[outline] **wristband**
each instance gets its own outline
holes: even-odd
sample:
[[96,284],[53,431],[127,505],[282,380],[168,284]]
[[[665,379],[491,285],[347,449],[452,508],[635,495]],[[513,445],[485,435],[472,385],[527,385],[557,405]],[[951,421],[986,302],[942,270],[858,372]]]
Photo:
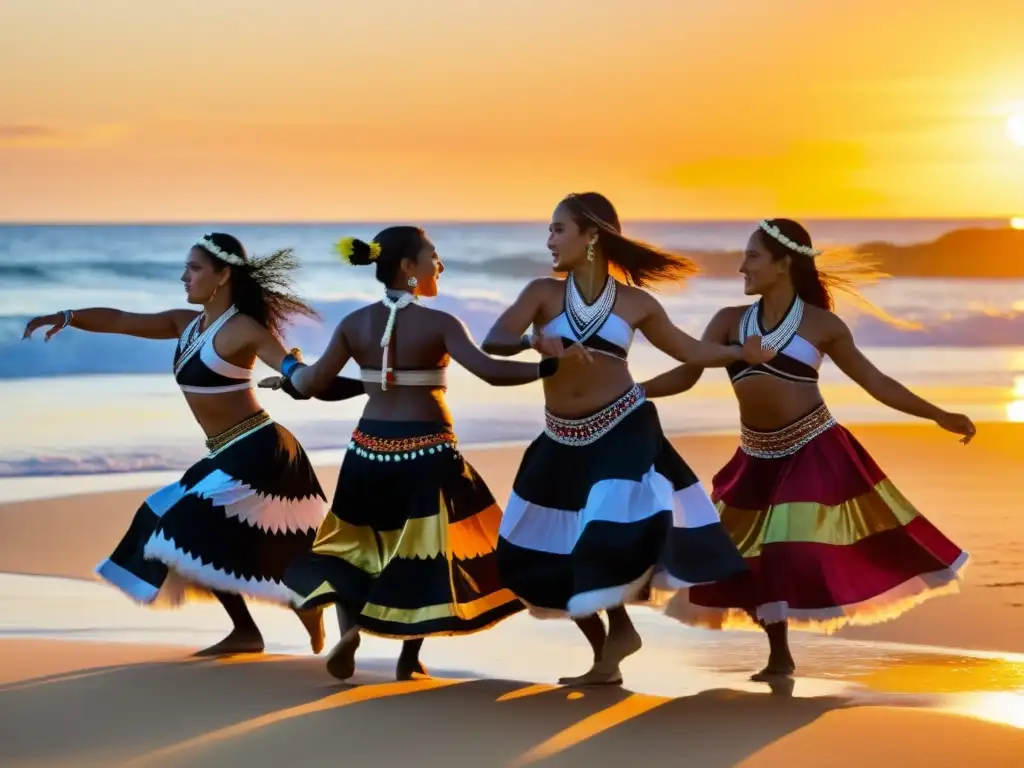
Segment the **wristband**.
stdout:
[[559,367],[559,358],[552,357],[542,359],[538,365],[539,371],[539,378],[546,378],[555,374]]
[[283,376],[290,379],[294,372],[297,368],[304,365],[294,354],[290,353],[283,358],[280,370]]

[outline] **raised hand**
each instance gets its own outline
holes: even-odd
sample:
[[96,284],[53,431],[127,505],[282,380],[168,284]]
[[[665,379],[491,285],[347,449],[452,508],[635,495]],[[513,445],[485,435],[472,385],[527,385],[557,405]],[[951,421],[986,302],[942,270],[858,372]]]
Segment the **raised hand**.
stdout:
[[751,365],[757,365],[768,362],[776,356],[776,351],[762,347],[762,340],[760,336],[749,336],[742,346],[741,352],[741,356],[744,361]]
[[940,427],[955,434],[962,435],[960,442],[965,445],[969,444],[976,434],[976,428],[971,419],[967,416],[963,414],[951,413],[943,413],[945,414],[935,421]]
[[42,327],[51,326],[44,336],[44,342],[48,342],[54,335],[64,329],[67,325],[68,317],[63,313],[57,313],[48,315],[36,317],[29,321],[26,326],[23,333],[22,339],[29,339],[36,330]]

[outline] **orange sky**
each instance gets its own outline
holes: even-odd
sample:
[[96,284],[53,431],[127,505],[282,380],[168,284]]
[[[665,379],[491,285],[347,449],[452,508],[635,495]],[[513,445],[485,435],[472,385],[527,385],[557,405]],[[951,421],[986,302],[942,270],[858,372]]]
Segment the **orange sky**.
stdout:
[[1024,107],[1023,0],[852,0],[829,8],[819,0],[719,0],[702,4],[671,0],[386,0],[345,4],[332,0],[184,0],[162,3],[133,0],[2,0],[0,15],[0,220],[178,220],[541,219],[564,192],[598,189],[614,200],[625,218],[746,218],[762,216],[990,216],[1024,212],[1024,151],[1005,136],[1006,116]]

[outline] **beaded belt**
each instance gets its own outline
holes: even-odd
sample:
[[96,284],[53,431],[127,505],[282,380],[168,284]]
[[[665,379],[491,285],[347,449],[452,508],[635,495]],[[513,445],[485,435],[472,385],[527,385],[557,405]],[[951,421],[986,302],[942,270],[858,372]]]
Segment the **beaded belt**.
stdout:
[[823,403],[810,414],[779,430],[767,432],[752,430],[746,427],[741,427],[741,439],[740,446],[744,453],[756,458],[773,459],[786,457],[794,454],[811,441],[837,424]]
[[224,448],[229,444],[251,432],[272,422],[272,420],[267,412],[261,410],[238,424],[210,438],[205,441],[206,448],[212,453],[216,452]]
[[645,402],[645,391],[639,384],[635,385],[617,400],[600,411],[588,417],[573,420],[560,418],[546,411],[545,416],[546,420],[545,433],[553,440],[566,446],[584,446],[594,443],[609,432],[628,415]]
[[355,429],[348,447],[357,455],[375,461],[395,461],[410,460],[441,452],[446,449],[455,450],[457,443],[456,437],[451,431],[407,438],[381,438],[367,434]]

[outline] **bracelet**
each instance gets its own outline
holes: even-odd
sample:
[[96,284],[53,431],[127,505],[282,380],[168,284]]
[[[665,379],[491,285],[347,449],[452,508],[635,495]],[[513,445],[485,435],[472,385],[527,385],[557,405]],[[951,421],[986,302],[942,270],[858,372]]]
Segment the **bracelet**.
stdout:
[[542,359],[538,365],[539,371],[539,378],[546,378],[555,374],[558,370],[560,361],[559,358],[552,357]]
[[68,327],[71,323],[74,315],[73,311],[69,309],[66,309],[61,311],[63,318],[63,324],[61,325],[59,330],[63,330],[63,329]]
[[305,368],[305,366],[294,354],[290,353],[283,358],[281,366],[281,371],[282,375],[289,379],[300,366]]

